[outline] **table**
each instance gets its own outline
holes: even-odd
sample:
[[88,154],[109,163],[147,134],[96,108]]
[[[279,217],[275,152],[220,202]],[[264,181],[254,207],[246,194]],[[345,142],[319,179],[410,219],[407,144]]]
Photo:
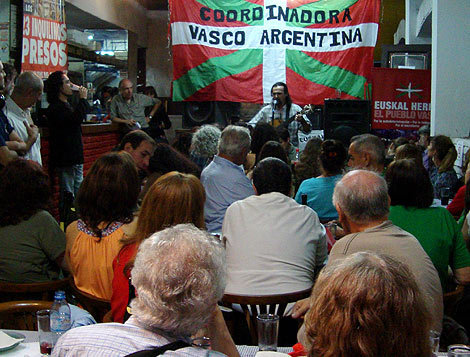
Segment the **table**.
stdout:
[[[3,330],[6,332],[10,331],[20,333],[26,337],[24,341],[18,346],[10,351],[0,352],[0,357],[8,356],[15,357],[40,357],[38,333],[37,331],[9,330]],[[254,357],[258,351],[258,347],[256,346],[238,345],[237,348],[239,352],[241,357]],[[280,352],[287,353],[293,351],[291,347],[279,347],[278,350]]]

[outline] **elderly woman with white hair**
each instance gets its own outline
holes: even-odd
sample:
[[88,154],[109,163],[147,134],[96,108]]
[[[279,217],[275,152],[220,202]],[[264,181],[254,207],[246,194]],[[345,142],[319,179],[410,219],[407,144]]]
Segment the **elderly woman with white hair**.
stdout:
[[[79,356],[90,355],[124,356],[141,351],[152,351],[154,356],[172,350],[172,356],[239,356],[238,352],[228,331],[217,303],[224,293],[226,276],[225,257],[222,245],[207,233],[189,224],[180,224],[154,234],[141,244],[131,274],[137,297],[131,303],[133,315],[124,324],[114,323],[92,325],[70,330],[60,338],[53,351],[53,356]],[[206,350],[191,344],[191,336],[196,334],[202,328],[210,339],[212,350]]]
[[190,160],[197,164],[201,171],[210,163],[213,157],[217,154],[218,148],[218,142],[221,135],[221,130],[213,125],[203,125],[193,134],[190,151]]

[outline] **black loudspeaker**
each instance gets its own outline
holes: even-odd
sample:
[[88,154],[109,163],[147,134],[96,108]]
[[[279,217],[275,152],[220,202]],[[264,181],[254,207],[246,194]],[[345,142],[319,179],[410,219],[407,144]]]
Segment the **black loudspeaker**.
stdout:
[[371,129],[371,102],[368,100],[353,100],[327,99],[324,102],[324,139],[334,139],[342,141],[346,147],[349,147],[350,141],[353,136],[366,133],[370,133]]
[[204,124],[218,124],[223,127],[232,122],[238,120],[233,120],[240,117],[240,103],[233,102],[209,101],[204,102],[185,102],[185,105],[183,117],[183,128],[191,128],[195,126],[200,126]]

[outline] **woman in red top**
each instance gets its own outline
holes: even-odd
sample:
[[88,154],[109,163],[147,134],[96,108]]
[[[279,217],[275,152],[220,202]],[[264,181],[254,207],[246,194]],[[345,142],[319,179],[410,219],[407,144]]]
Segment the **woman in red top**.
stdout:
[[144,198],[140,212],[135,233],[130,237],[126,237],[122,239],[123,246],[113,262],[114,279],[112,284],[113,290],[111,301],[113,320],[122,323],[129,298],[129,279],[136,253],[141,242],[154,233],[180,223],[193,223],[197,228],[205,229],[204,215],[205,192],[200,180],[193,175],[176,172],[170,172],[160,177],[151,187]]

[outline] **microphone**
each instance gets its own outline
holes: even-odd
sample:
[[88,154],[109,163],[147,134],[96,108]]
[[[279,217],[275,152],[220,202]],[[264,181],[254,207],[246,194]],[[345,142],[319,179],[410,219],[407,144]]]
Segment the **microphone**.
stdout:
[[274,99],[273,102],[273,108],[274,108],[278,107],[279,101],[278,99]]

